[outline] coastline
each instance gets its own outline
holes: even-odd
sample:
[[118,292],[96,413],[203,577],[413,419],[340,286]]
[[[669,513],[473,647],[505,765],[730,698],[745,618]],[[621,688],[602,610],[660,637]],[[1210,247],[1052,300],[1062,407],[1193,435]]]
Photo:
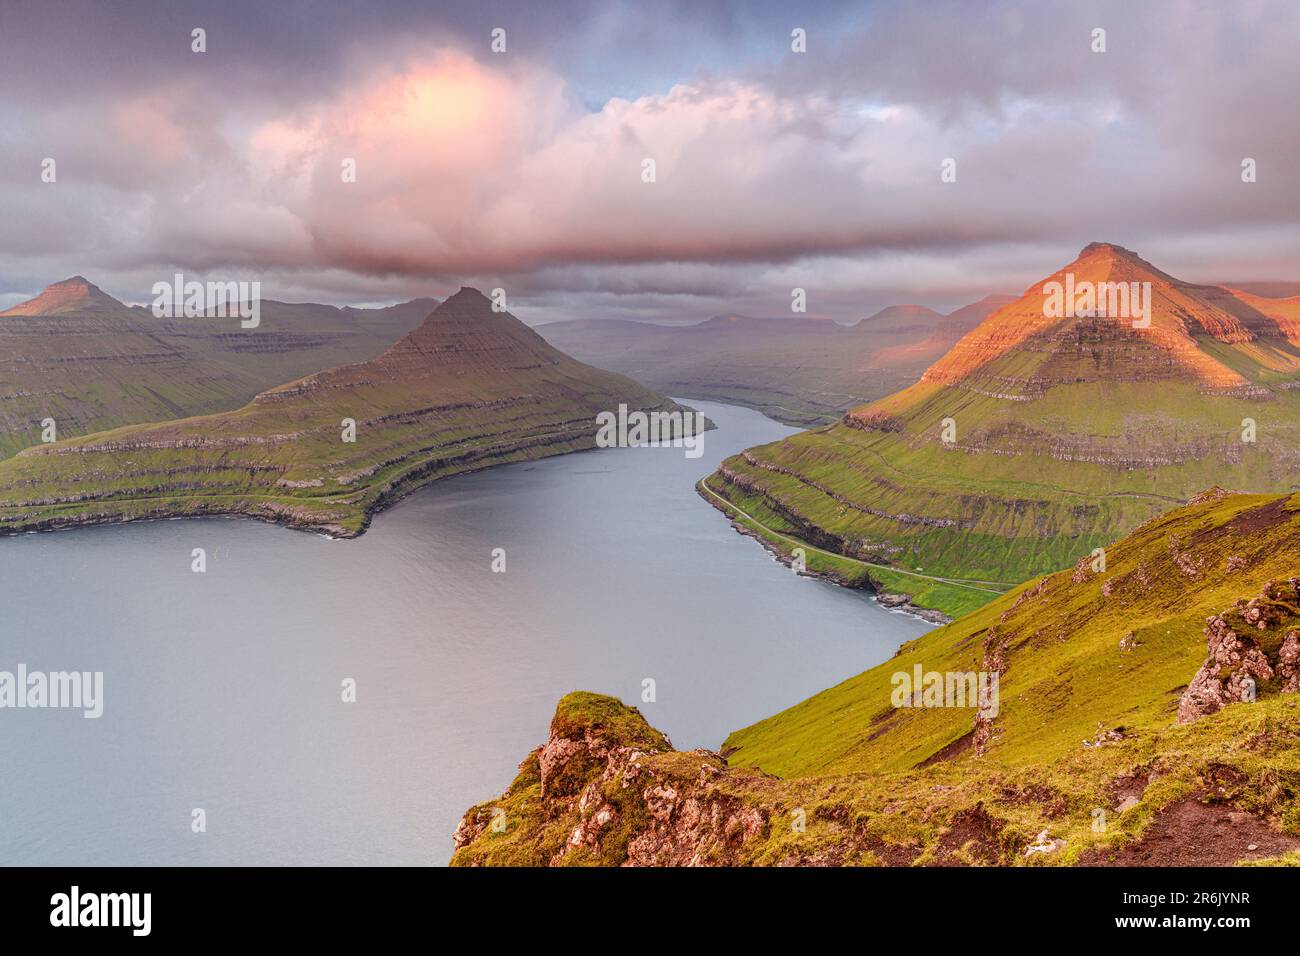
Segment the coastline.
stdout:
[[[806,568],[801,571],[794,572],[801,576],[824,581],[845,588],[871,591],[874,600],[887,610],[896,611],[920,619],[936,626],[941,626],[951,622],[953,618],[935,609],[919,607],[913,603],[908,595],[884,591],[867,575],[855,581],[835,571]],[[736,532],[757,542],[780,563],[792,568],[792,558],[774,542],[758,531],[747,526],[727,512],[727,507],[705,489],[702,480],[695,485],[696,494],[726,517]]]
[[[578,432],[530,438],[506,447],[492,446],[458,454],[421,460],[417,453],[395,463],[411,465],[380,488],[359,488],[341,495],[316,497],[225,495],[161,496],[105,500],[105,506],[116,506],[113,510],[34,513],[6,516],[0,506],[0,537],[155,520],[172,520],[197,517],[249,518],[293,530],[325,535],[332,539],[354,539],[366,533],[374,516],[416,491],[439,480],[507,465],[576,453],[600,450],[592,433]],[[718,427],[705,417],[705,433]]]

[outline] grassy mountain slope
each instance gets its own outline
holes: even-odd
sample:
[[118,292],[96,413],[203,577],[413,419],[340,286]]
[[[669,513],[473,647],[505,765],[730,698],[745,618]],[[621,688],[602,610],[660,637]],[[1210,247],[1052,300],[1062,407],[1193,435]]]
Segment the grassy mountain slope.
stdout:
[[[488,300],[475,290],[463,289],[430,313],[420,326],[374,360],[323,371],[264,392],[236,411],[153,424],[134,425],[28,449],[0,464],[0,532],[149,517],[203,514],[242,514],[346,536],[361,532],[372,512],[415,486],[444,476],[496,464],[594,447],[596,413],[627,403],[631,408],[673,410],[678,406],[622,376],[586,366],[557,351],[510,314],[493,312]],[[355,420],[355,443],[344,440],[344,419]]]
[[[1300,659],[1287,657],[1283,636],[1300,633],[1294,583],[1300,546],[1300,497],[1215,494],[1147,523],[1108,549],[1106,571],[1094,572],[1088,563],[1026,584],[978,611],[906,644],[895,658],[729,737],[721,753],[679,753],[656,739],[639,714],[607,698],[577,694],[562,700],[547,745],[529,757],[502,798],[469,810],[457,834],[456,864],[1066,864],[1227,864],[1271,859],[1300,863]],[[1179,723],[1179,703],[1198,670],[1225,679],[1241,662],[1207,661],[1207,617],[1228,622],[1271,660],[1275,674],[1258,685],[1258,697]],[[893,676],[920,664],[924,672],[995,671],[1001,675],[997,714],[981,722],[972,707],[897,707]],[[498,810],[505,829],[489,826]]]
[[[920,663],[926,671],[984,671],[989,642],[1005,645],[1006,667],[1000,682],[1001,708],[988,753],[1011,766],[1042,763],[1093,736],[1098,723],[1123,724],[1134,733],[1156,732],[1171,721],[1180,693],[1206,655],[1205,621],[1242,598],[1254,597],[1268,581],[1295,576],[1300,548],[1300,496],[1230,495],[1172,511],[1141,526],[1127,538],[1106,549],[1106,571],[1094,573],[1087,557],[1076,567],[1024,585],[975,612],[904,646],[894,659],[729,737],[725,744],[733,763],[747,763],[784,776],[914,768],[973,734],[971,712],[951,708],[897,709],[890,706],[891,675]],[[1122,651],[1120,641],[1132,634],[1136,647]]]
[[796,318],[766,319],[720,315],[697,325],[672,327],[636,322],[589,320],[553,323],[537,327],[540,334],[561,350],[600,367],[615,369],[664,392],[745,405],[788,424],[807,426],[834,421],[849,409],[905,386],[989,313],[1013,297],[992,295],[945,316],[920,306],[891,306],[849,327],[828,321]]
[[[1134,329],[1129,318],[1046,318],[1041,283],[979,324],[910,387],[852,412],[843,421],[733,456],[706,482],[709,489],[778,532],[846,556],[924,575],[1013,585],[1031,576],[1062,567],[1212,484],[1263,492],[1295,489],[1300,464],[1300,338],[1287,301],[1271,305],[1222,289],[1181,283],[1120,247],[1095,243],[1050,280],[1072,272],[1078,282],[1151,281],[1153,299],[1151,328]],[[922,595],[896,574],[887,589],[916,595],[917,603],[954,614],[970,609],[971,595],[941,588]],[[1256,422],[1255,443],[1243,442],[1243,419]]]
[[234,318],[158,319],[148,309],[127,307],[79,276],[50,286],[41,295],[0,315],[0,459],[41,441],[42,420],[54,418],[60,438],[82,435],[123,425],[200,415],[237,408],[267,388],[321,369],[372,358],[419,324],[437,302],[426,298],[382,309],[354,309],[307,303],[292,304],[263,300],[259,327],[244,330]]

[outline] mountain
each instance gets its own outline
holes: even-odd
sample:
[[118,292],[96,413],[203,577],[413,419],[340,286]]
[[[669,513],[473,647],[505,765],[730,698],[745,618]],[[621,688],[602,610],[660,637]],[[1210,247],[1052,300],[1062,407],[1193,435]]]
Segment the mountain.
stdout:
[[596,414],[628,405],[630,409],[677,411],[680,407],[625,377],[586,366],[561,353],[509,313],[494,312],[488,299],[476,290],[463,289],[438,306],[414,329],[376,358],[319,372],[262,392],[250,403],[234,411],[155,424],[135,425],[30,448],[0,464],[0,531],[10,532],[143,518],[206,514],[241,514],[345,537],[362,533],[373,513],[422,483],[508,461],[528,459],[595,447]]
[[638,322],[586,320],[541,325],[537,331],[558,348],[599,366],[615,369],[665,392],[745,405],[786,423],[804,426],[833,422],[851,408],[905,386],[971,328],[973,315],[982,318],[1009,297],[990,297],[945,316],[919,305],[892,306],[848,327],[821,318],[760,318],[738,315],[718,315],[696,325],[671,327]]
[[913,304],[890,306],[880,310],[872,315],[861,320],[852,327],[864,331],[873,331],[886,328],[897,331],[907,331],[922,329],[928,332],[942,324],[944,316],[936,311],[924,306]]
[[[894,658],[732,736],[719,751],[679,752],[635,710],[609,697],[577,692],[561,700],[545,744],[527,757],[504,795],[467,811],[456,833],[453,865],[1165,865],[1300,864],[1300,577],[1300,496],[1231,495],[1216,489],[1109,545],[1107,570],[1095,572],[1089,562],[1028,583],[971,614],[904,645]],[[973,680],[989,689],[984,697],[964,700],[955,693]],[[1253,699],[1241,692],[1248,677],[1256,683]]]
[[[1210,389],[1243,388],[1266,372],[1293,372],[1298,365],[1281,324],[1225,289],[1181,283],[1128,250],[1110,244],[1094,243],[1083,249],[1079,258],[1032,288],[1020,300],[995,312],[924,373],[922,383],[960,383],[965,389],[998,388],[1022,400],[1036,398],[1055,385],[1083,382],[1143,382],[1166,379],[1191,381]],[[1149,328],[1135,329],[1132,317],[1112,315],[1054,317],[1048,313],[1043,286],[1066,282],[1069,274],[1075,285],[1111,283],[1151,283],[1154,299]],[[1214,346],[1247,346],[1224,351]],[[1233,359],[1249,366],[1238,370]]]
[[1300,334],[1300,295],[1292,295],[1288,297],[1268,297],[1237,288],[1226,289],[1237,299],[1276,322],[1283,329],[1288,337],[1293,339]]
[[944,316],[920,306],[892,307],[864,320],[855,327],[879,336],[887,326],[901,341],[876,349],[873,357],[878,366],[901,370],[913,370],[904,385],[914,381],[921,369],[946,353],[949,348],[991,314],[1014,300],[1011,295],[990,295]]
[[0,317],[9,316],[50,316],[76,312],[86,312],[120,314],[128,312],[128,307],[79,275],[54,283],[46,288],[36,297],[0,313]]
[[41,441],[43,420],[54,418],[59,437],[70,437],[125,425],[236,409],[265,389],[323,368],[372,358],[419,324],[437,302],[424,298],[381,309],[357,309],[307,303],[294,304],[262,300],[260,326],[247,330],[228,318],[157,318],[147,309],[126,307],[79,276],[51,286],[27,303],[9,310],[0,324],[0,459]]
[[1300,297],[1300,281],[1248,281],[1246,282],[1234,282],[1220,283],[1226,288],[1242,291],[1262,297],[1272,299],[1291,297],[1292,298]]
[[[801,542],[818,550],[810,559],[819,569],[912,598],[914,604],[954,614],[969,610],[1028,577],[1063,567],[1212,484],[1258,492],[1294,490],[1300,470],[1300,330],[1294,304],[1180,281],[1119,246],[1094,242],[1071,263],[992,313],[953,345],[909,387],[848,413],[840,422],[730,457],[702,487],[705,496],[774,548],[787,554]],[[1055,282],[1080,292],[1114,283],[1150,283],[1149,320],[1115,314],[1090,316],[1059,309]]]

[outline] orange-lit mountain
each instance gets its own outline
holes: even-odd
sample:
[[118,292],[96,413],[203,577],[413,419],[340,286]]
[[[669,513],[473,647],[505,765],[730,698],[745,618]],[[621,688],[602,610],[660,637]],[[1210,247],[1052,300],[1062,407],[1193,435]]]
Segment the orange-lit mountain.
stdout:
[[[1128,250],[1111,244],[1095,243],[1085,248],[1076,260],[1035,285],[1019,299],[993,313],[923,374],[922,382],[951,383],[967,378],[969,388],[981,383],[1022,396],[1038,394],[1055,385],[1087,380],[1146,381],[1160,378],[1191,379],[1213,388],[1246,387],[1250,379],[1233,366],[1242,360],[1263,369],[1286,371],[1300,367],[1289,336],[1295,333],[1291,323],[1265,313],[1246,296],[1219,287],[1195,285],[1173,278]],[[1050,317],[1046,313],[1044,287],[1052,281],[1064,285],[1071,274],[1074,286],[1147,283],[1151,284],[1150,328],[1136,329],[1132,316]],[[1237,359],[1231,360],[1219,346],[1229,346]]]
[[[1097,242],[965,334],[911,386],[847,414],[841,422],[727,459],[708,486],[752,515],[769,515],[771,527],[833,552],[885,567],[865,572],[886,587],[943,610],[963,610],[989,599],[989,591],[1060,568],[1121,536],[1152,516],[1215,484],[1242,491],[1289,491],[1300,484],[1300,351],[1295,300],[1274,300],[1176,279],[1122,246]],[[1149,316],[1114,313],[1111,294],[1134,283],[1150,290]],[[1085,297],[1070,311],[1053,287],[1105,292],[1108,314],[1089,314]]]
[[1277,324],[1280,330],[1292,341],[1300,339],[1300,295],[1292,295],[1287,297],[1271,298],[1233,287],[1225,288],[1234,298],[1250,308],[1266,316]]
[[79,275],[51,284],[35,297],[0,313],[0,316],[50,316],[76,312],[93,312],[119,314],[129,312],[128,307]]

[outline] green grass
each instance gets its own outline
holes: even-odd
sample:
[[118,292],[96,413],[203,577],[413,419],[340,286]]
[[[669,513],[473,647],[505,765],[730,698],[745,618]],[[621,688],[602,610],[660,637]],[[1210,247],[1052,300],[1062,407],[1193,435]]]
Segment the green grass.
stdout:
[[[1047,318],[1038,288],[994,312],[925,371],[920,381],[848,414],[843,421],[749,450],[724,462],[710,485],[724,497],[777,516],[801,538],[851,557],[933,577],[1016,583],[1061,568],[1211,486],[1261,493],[1296,491],[1300,437],[1300,342],[1290,341],[1294,306],[1180,282],[1126,249],[1093,243],[1066,270],[1088,281],[1151,281],[1151,325],[1141,332],[1122,319],[1102,317]],[[1255,423],[1255,440],[1242,440],[1247,418]],[[930,595],[940,607],[950,597]],[[957,614],[967,605],[948,605]]]
[[[512,315],[493,313],[482,295],[467,289],[448,300],[418,329],[378,360],[329,370],[268,391],[238,410],[168,422],[130,426],[29,449],[0,463],[0,532],[181,515],[239,514],[344,536],[361,533],[372,513],[426,482],[486,467],[595,447],[596,414],[627,404],[632,409],[673,410],[679,406],[622,376],[585,366],[550,348]],[[355,421],[355,441],[344,440],[343,420]]]
[[1254,861],[1247,861],[1237,864],[1243,866],[1284,867],[1293,867],[1300,866],[1300,850],[1294,850],[1282,855],[1264,860]]
[[789,563],[796,548],[802,548],[806,571],[849,587],[865,588],[884,595],[905,594],[914,608],[937,611],[948,616],[964,614],[983,605],[994,596],[1007,590],[1009,586],[987,582],[945,582],[914,571],[896,570],[880,563],[856,560],[818,547],[799,537],[800,530],[766,507],[765,499],[732,492],[729,499],[721,499],[711,484],[717,476],[711,476],[700,483],[706,499],[732,517],[733,521],[758,536]]
[[[1020,587],[976,611],[905,646],[894,659],[727,738],[732,761],[786,776],[904,769],[918,765],[972,730],[973,713],[953,708],[892,708],[892,674],[920,665],[928,672],[983,670],[983,642],[993,628],[1008,645],[1008,668],[1001,681],[1001,732],[989,752],[1008,765],[1039,765],[1093,737],[1098,723],[1120,724],[1139,732],[1168,726],[1180,693],[1205,656],[1204,620],[1239,598],[1252,596],[1269,580],[1293,575],[1300,538],[1292,502],[1283,523],[1266,530],[1237,530],[1231,520],[1273,500],[1267,496],[1230,496],[1216,503],[1182,509],[1155,520],[1107,550],[1107,570],[1075,583],[1069,570]],[[1204,566],[1195,579],[1180,570],[1175,558],[1189,547]],[[1133,651],[1120,652],[1119,641],[1131,632],[1140,643]],[[1236,555],[1247,563],[1242,570],[1227,571],[1227,558]]]
[[[709,482],[712,489],[776,529],[850,557],[940,578],[1014,583],[1062,568],[1212,485],[1264,492],[1294,490],[1297,481],[1291,463],[1300,453],[1300,397],[1286,390],[1267,403],[1200,394],[1195,387],[1170,383],[1145,391],[1137,386],[1086,384],[1049,390],[1033,403],[1010,403],[924,383],[872,407],[887,411],[904,408],[903,431],[869,431],[840,424],[806,432],[729,457]],[[954,617],[970,609],[971,602],[924,590],[916,579],[889,582]],[[958,440],[951,447],[937,440],[941,418],[958,421]],[[1257,444],[1240,443],[1240,421],[1247,416],[1257,420]]]

